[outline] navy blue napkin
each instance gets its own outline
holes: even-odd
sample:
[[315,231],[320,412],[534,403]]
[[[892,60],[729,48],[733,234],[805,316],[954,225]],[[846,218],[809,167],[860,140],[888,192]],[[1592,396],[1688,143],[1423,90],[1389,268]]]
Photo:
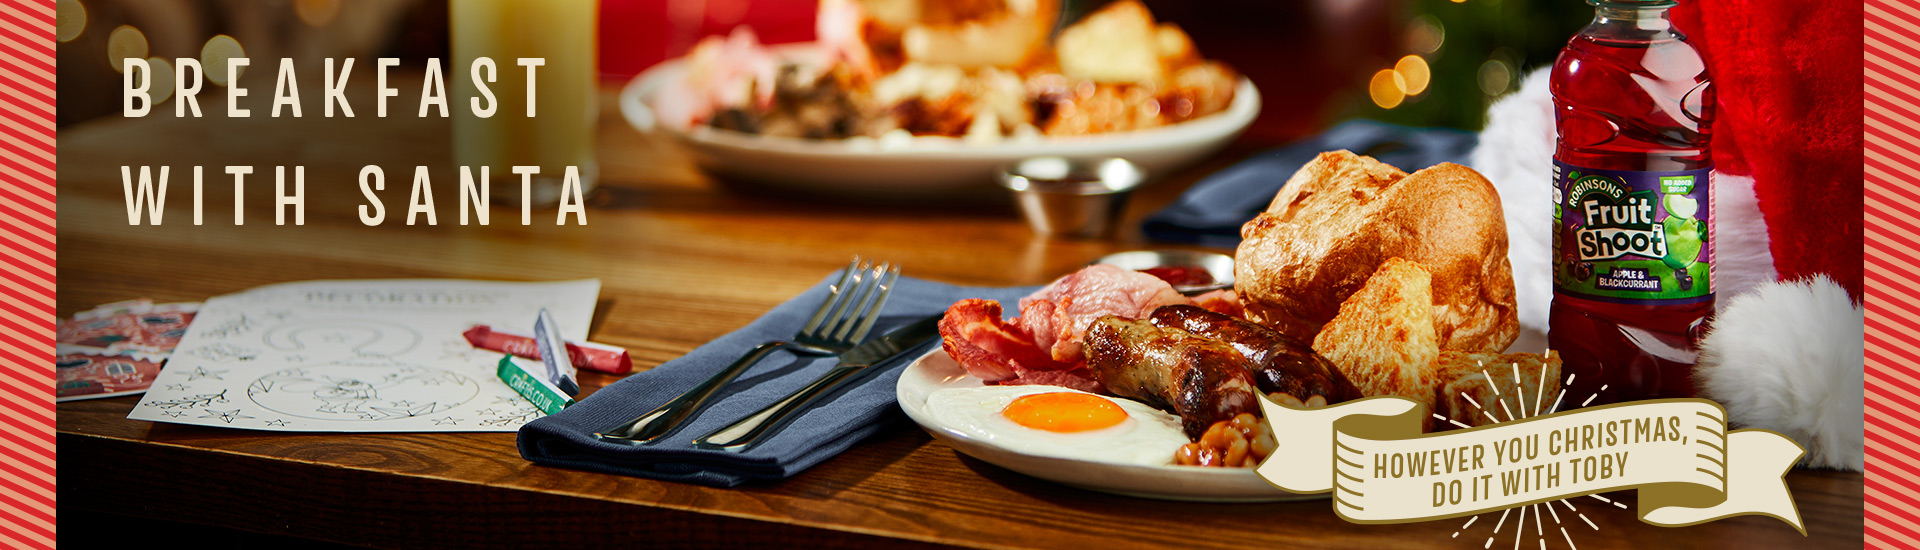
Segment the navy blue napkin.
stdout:
[[[519,430],[518,445],[523,458],[544,465],[724,487],[736,486],[749,481],[784,479],[844,451],[865,438],[899,424],[904,418],[897,407],[895,385],[903,366],[938,343],[932,341],[903,356],[874,368],[880,369],[793,420],[786,428],[742,453],[694,448],[690,441],[748,416],[809,383],[837,363],[833,358],[811,359],[777,351],[724,388],[708,406],[677,431],[647,446],[601,442],[590,435],[616,427],[674,398],[732,362],[763,341],[792,338],[828,294],[828,286],[840,276],[836,274],[749,324],[698,348],[684,356],[602,388],[563,412],[532,421]],[[1009,306],[1038,287],[1004,288],[961,287],[901,277],[869,338],[944,310],[960,298],[997,299]]]
[[1198,182],[1171,205],[1149,217],[1142,226],[1146,236],[1153,240],[1190,243],[1221,248],[1237,248],[1242,225],[1266,209],[1285,182],[1301,167],[1323,152],[1344,149],[1374,158],[1409,172],[1444,162],[1464,163],[1478,140],[1474,133],[1449,129],[1405,127],[1367,120],[1352,120],[1319,135],[1288,146],[1263,152]]

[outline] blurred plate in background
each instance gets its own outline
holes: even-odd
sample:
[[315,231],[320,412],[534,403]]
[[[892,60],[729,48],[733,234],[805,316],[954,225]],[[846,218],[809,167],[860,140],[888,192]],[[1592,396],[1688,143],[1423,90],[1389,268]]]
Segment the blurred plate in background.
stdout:
[[[1258,91],[1245,77],[1240,80],[1232,104],[1221,112],[1173,125],[1138,131],[1072,138],[1043,138],[1036,142],[1005,142],[993,145],[969,145],[952,138],[915,138],[910,145],[884,148],[874,140],[810,140],[756,135],[701,126],[690,130],[658,124],[651,105],[662,88],[685,75],[685,59],[676,59],[661,63],[635,77],[620,93],[620,112],[631,125],[642,132],[665,132],[687,147],[701,168],[716,175],[801,190],[836,191],[907,195],[993,188],[996,168],[1021,159],[1039,156],[1124,158],[1144,168],[1150,177],[1160,177],[1210,156],[1232,142],[1256,117],[1262,107]],[[773,47],[785,57],[799,58],[814,55],[811,43]]]

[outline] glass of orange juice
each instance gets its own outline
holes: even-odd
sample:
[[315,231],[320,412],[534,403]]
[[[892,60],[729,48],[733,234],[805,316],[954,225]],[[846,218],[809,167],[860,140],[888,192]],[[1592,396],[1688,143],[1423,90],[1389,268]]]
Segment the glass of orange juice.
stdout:
[[[594,152],[596,109],[596,72],[597,0],[456,0],[449,3],[453,64],[447,70],[461,104],[454,106],[453,156],[456,166],[469,166],[477,179],[481,167],[489,167],[491,196],[515,204],[554,205],[561,199],[563,177],[568,166],[578,167],[582,194],[593,189],[599,174]],[[473,78],[472,62],[481,56],[493,60],[495,80],[486,84],[496,103],[492,117],[477,117],[465,98],[481,98]],[[544,64],[534,69],[533,117],[528,116],[527,68],[518,64],[520,58],[544,58]],[[521,178],[510,170],[515,166],[538,166],[528,196],[522,196]]]

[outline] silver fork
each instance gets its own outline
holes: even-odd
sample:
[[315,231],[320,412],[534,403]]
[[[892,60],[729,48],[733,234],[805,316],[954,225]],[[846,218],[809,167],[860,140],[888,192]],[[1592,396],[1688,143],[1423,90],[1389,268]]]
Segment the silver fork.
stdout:
[[899,274],[899,267],[889,264],[864,264],[857,255],[831,288],[830,294],[808,321],[791,340],[776,340],[762,343],[721,371],[674,399],[618,427],[595,435],[598,440],[638,444],[650,442],[671,432],[706,406],[719,389],[774,351],[784,348],[798,355],[815,356],[836,356],[844,353],[865,339],[878,317]]

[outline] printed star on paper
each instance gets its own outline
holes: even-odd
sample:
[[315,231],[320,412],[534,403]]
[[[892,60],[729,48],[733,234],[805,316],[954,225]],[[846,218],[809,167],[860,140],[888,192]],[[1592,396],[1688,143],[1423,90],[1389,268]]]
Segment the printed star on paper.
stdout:
[[492,416],[500,413],[497,410],[492,408],[487,408],[476,413],[482,416]]
[[287,426],[288,422],[282,419],[276,419],[264,422],[264,426]]
[[197,418],[208,418],[217,419],[229,424],[238,419],[250,419],[254,417],[239,414],[240,412],[238,409],[223,411],[208,409],[203,409],[207,414]]
[[392,401],[390,406],[397,407],[409,407],[414,406],[412,402],[408,400]]
[[208,378],[216,380],[224,380],[220,375],[229,371],[225,370],[210,371],[203,367],[196,367],[194,370],[188,373],[188,381],[195,380],[204,378]]
[[165,387],[169,390],[174,391],[187,391],[188,389],[187,385],[183,384],[170,384]]
[[435,425],[458,425],[458,420],[453,418],[449,416],[441,419],[434,419],[433,421]]
[[409,408],[397,408],[373,407],[373,409],[381,414],[381,419],[416,417],[430,414],[438,409],[438,403],[429,403],[422,405],[416,405]]
[[177,418],[184,417],[185,412],[181,411],[161,411],[161,414],[170,417]]
[[517,406],[522,403],[522,399],[518,397],[513,397],[499,396],[501,397],[496,397],[495,404],[503,404],[509,406]]

